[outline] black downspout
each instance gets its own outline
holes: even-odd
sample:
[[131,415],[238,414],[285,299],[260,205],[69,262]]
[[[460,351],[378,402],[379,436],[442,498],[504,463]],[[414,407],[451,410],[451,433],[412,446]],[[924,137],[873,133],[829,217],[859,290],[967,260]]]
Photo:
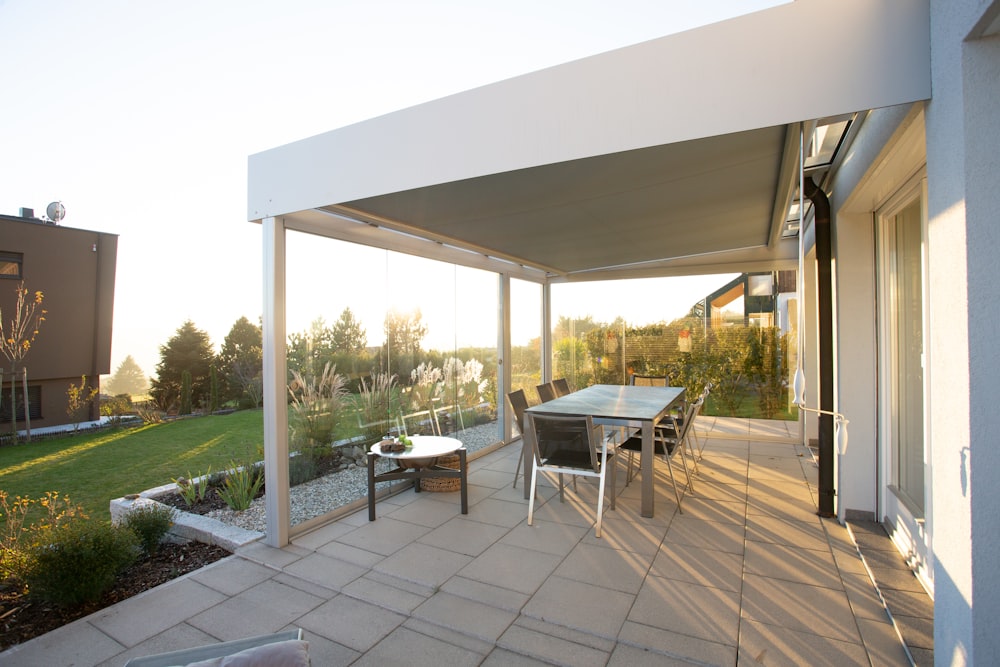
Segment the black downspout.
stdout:
[[835,516],[834,459],[834,419],[830,413],[834,411],[833,354],[832,251],[831,220],[829,198],[814,182],[811,177],[805,177],[803,194],[810,199],[814,208],[814,224],[817,267],[818,335],[820,395],[819,408],[825,412],[819,415],[818,515],[826,517]]

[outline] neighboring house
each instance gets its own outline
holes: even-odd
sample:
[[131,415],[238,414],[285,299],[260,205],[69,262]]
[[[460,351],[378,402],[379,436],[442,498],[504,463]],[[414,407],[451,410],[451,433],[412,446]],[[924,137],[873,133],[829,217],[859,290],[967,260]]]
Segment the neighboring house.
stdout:
[[[787,303],[789,298],[794,298],[796,293],[795,271],[773,271],[767,272],[743,273],[707,296],[695,305],[693,313],[704,318],[706,326],[716,327],[737,322],[742,325],[767,327],[778,326],[785,333],[788,329]],[[733,307],[735,302],[740,308]]]
[[[7,332],[14,312],[16,289],[22,281],[31,294],[40,290],[44,296],[42,306],[47,312],[32,347],[23,362],[27,375],[31,429],[42,428],[99,419],[99,406],[95,399],[88,414],[75,418],[67,414],[67,391],[72,383],[78,386],[85,375],[89,385],[98,389],[100,374],[110,374],[113,311],[118,235],[72,228],[34,217],[33,210],[21,208],[20,216],[0,215],[0,304]],[[0,435],[8,433],[11,426],[10,363],[3,357],[3,393],[0,399]],[[25,424],[22,404],[21,372],[18,368],[18,428],[23,431]]]
[[[288,460],[283,425],[285,235],[297,231],[496,271],[504,296],[515,280],[540,284],[545,304],[553,283],[654,276],[794,270],[802,243],[804,298],[794,308],[803,336],[807,406],[844,413],[850,421],[850,448],[840,453],[833,446],[833,419],[805,416],[802,438],[819,438],[819,512],[844,521],[855,516],[881,520],[935,601],[934,650],[939,664],[997,664],[1000,659],[1000,567],[1000,490],[998,317],[1000,302],[996,276],[1000,202],[1000,0],[798,0],[769,9],[492,84],[252,155],[249,164],[248,219],[263,224],[265,245],[265,406],[277,416],[265,421],[265,448],[274,462]],[[280,468],[268,472],[268,543],[288,542]],[[811,199],[801,230],[787,226],[799,188]],[[500,359],[509,353],[509,325],[501,331]],[[510,379],[509,363],[498,372],[501,395]]]

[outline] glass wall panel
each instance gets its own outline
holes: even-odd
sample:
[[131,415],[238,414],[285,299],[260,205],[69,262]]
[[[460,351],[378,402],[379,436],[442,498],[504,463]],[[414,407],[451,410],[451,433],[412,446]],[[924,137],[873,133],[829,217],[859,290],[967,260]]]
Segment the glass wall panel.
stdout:
[[[366,450],[388,433],[441,434],[459,438],[471,452],[500,440],[496,414],[498,279],[496,274],[297,232],[287,232],[286,288],[290,472],[292,527],[365,497],[367,490]],[[379,470],[392,466],[380,459]]]
[[510,294],[511,350],[510,361],[511,383],[510,391],[523,390],[531,405],[537,404],[538,400],[535,388],[541,381],[542,295],[542,285],[512,278],[510,282]]
[[760,274],[731,274],[556,284],[552,285],[553,377],[566,376],[577,389],[592,384],[628,384],[634,374],[667,377],[671,386],[685,386],[691,396],[700,393],[708,382],[714,386],[705,414],[794,419],[788,400],[788,349],[795,344],[788,330],[788,316],[778,311],[789,301],[779,295],[794,289],[795,279],[782,278],[782,271]]

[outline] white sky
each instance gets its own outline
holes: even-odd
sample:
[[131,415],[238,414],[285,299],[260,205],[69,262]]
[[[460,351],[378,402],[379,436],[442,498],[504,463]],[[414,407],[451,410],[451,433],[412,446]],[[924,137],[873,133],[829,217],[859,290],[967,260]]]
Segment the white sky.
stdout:
[[[246,222],[246,167],[248,155],[341,126],[513,76],[775,5],[783,0],[605,0],[450,0],[324,0],[256,1],[0,0],[0,212],[15,216],[23,206],[42,216],[49,201],[62,200],[68,212],[62,225],[119,234],[112,371],[130,354],[148,376],[155,372],[159,349],[188,318],[218,346],[239,316],[258,321],[262,299],[260,227]],[[367,323],[370,341],[382,322]],[[600,321],[614,317],[587,311]]]

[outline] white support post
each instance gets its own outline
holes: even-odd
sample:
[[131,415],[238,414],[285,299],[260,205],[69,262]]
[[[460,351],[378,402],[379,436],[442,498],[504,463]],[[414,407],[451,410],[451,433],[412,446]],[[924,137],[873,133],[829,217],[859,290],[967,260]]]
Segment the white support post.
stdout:
[[542,353],[541,366],[541,383],[552,381],[552,364],[553,352],[551,302],[551,283],[547,280],[542,286],[542,339],[541,349]]
[[264,441],[266,530],[265,542],[272,547],[282,547],[288,544],[290,512],[288,461],[288,429],[287,392],[285,280],[285,229],[281,220],[270,217],[262,220],[263,237],[263,356]]
[[514,422],[505,397],[511,390],[512,375],[509,360],[512,346],[511,327],[511,276],[506,273],[500,273],[498,284],[498,301],[500,310],[498,320],[499,324],[498,339],[498,367],[497,371],[498,385],[497,406],[501,430],[500,437],[503,442],[509,442],[513,435],[512,426]]

